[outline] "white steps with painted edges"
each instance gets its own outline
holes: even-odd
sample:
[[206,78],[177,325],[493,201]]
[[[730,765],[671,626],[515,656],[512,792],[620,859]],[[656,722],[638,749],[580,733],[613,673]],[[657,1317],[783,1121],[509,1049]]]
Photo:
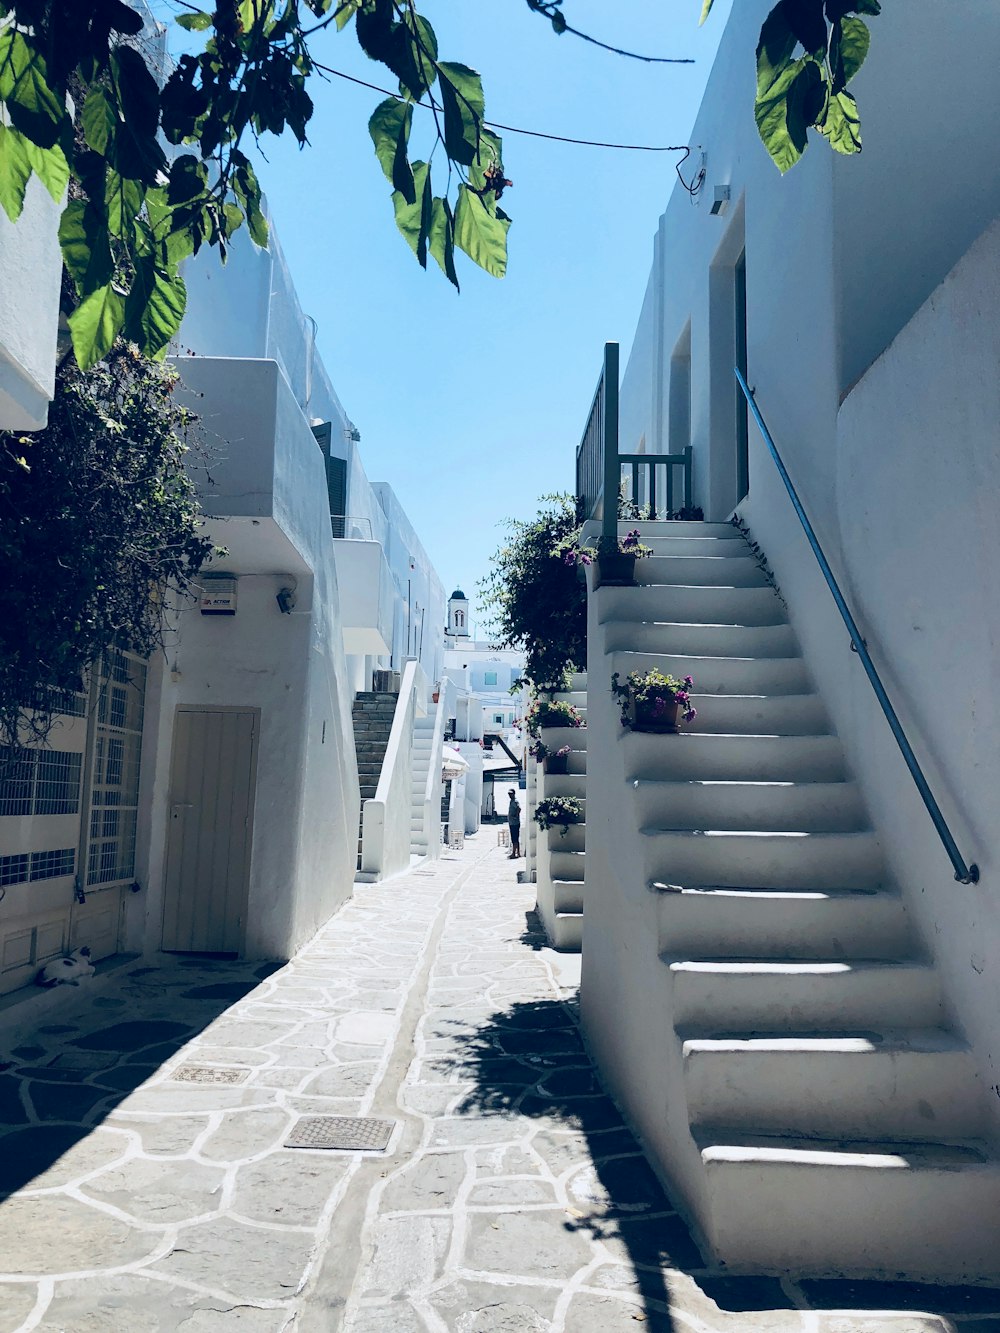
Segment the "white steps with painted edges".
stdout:
[[[584,822],[570,827],[565,835],[559,826],[545,830],[535,827],[536,910],[550,944],[560,951],[579,952],[582,946],[584,899],[584,869],[586,834],[587,731],[585,725],[580,728],[543,728],[543,743],[552,751],[570,745],[567,774],[548,774],[537,764],[533,794],[536,800],[557,796],[573,797],[583,802]],[[553,698],[572,704],[586,720],[587,712],[587,673],[574,673],[566,683],[568,688],[555,694]]]
[[[936,969],[912,937],[901,897],[889,880],[880,843],[801,655],[783,604],[729,524],[638,524],[654,555],[636,563],[637,586],[598,588],[591,593],[602,643],[591,646],[591,682],[601,652],[606,676],[657,666],[678,677],[693,675],[697,721],[675,737],[625,732],[618,741],[622,786],[655,911],[656,931],[617,939],[628,957],[657,955],[662,981],[649,989],[660,998],[672,1053],[617,1078],[616,1090],[649,1143],[656,1108],[647,1089],[666,1088],[668,1123],[688,1126],[687,1144],[673,1158],[665,1146],[657,1162],[694,1213],[713,1258],[732,1271],[987,1279],[1000,1276],[1000,1160],[988,1142],[983,1081],[971,1050],[947,1017]],[[571,843],[552,857],[566,873],[576,851]]]
[[420,856],[429,853],[424,820],[424,797],[432,752],[436,710],[436,705],[432,705],[426,717],[417,718],[414,723],[411,788],[411,854]]

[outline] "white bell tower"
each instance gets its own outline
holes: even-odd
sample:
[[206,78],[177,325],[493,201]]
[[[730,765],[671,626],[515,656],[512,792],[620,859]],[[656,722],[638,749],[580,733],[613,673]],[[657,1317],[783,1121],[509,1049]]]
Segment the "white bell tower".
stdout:
[[469,603],[462,589],[456,589],[451,595],[448,601],[448,620],[447,633],[454,637],[469,637]]

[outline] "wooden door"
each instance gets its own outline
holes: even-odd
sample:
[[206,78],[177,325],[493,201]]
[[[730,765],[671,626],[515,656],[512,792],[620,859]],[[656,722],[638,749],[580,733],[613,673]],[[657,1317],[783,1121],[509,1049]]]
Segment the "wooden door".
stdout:
[[168,814],[167,856],[161,949],[174,952],[241,953],[243,946],[251,853],[257,740],[259,717],[255,710],[181,708],[175,718]]

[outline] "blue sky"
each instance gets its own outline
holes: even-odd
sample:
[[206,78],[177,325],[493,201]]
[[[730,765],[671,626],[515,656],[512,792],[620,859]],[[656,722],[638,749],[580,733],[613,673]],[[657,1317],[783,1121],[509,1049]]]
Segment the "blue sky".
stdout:
[[[360,430],[368,477],[393,485],[449,591],[459,584],[471,595],[504,537],[503,518],[533,515],[538,495],[573,488],[573,460],[607,339],[629,344],[644,292],[655,226],[673,185],[676,154],[631,153],[576,147],[504,133],[505,174],[515,182],[502,204],[512,217],[507,278],[496,281],[459,256],[460,296],[431,261],[424,273],[394,226],[389,188],[374,157],[366,125],[380,95],[336,79],[312,89],[316,106],[308,149],[273,140],[260,174],[304,309],[318,321],[318,347],[344,406]],[[732,0],[721,0],[704,28],[698,29],[699,0],[564,0],[567,21],[607,42],[647,54],[694,57],[694,66],[647,65],[598,50],[567,34],[560,37],[521,0],[423,0],[421,10],[436,28],[441,58],[463,61],[483,73],[488,119],[580,138],[654,144],[685,144]],[[317,60],[388,88],[390,75],[360,52],[352,27],[314,39]],[[417,111],[411,143],[412,158],[430,146],[429,113]],[[165,18],[166,0],[154,7]]]

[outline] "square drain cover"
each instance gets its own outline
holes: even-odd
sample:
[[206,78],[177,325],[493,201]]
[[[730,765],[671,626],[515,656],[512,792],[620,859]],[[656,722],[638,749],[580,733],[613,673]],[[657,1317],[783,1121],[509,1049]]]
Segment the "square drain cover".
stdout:
[[232,1085],[245,1082],[251,1070],[244,1068],[228,1068],[183,1064],[173,1071],[171,1080],[206,1085]]
[[284,1147],[312,1148],[351,1151],[384,1151],[387,1147],[396,1121],[357,1117],[317,1116],[304,1116],[299,1118],[285,1142]]

